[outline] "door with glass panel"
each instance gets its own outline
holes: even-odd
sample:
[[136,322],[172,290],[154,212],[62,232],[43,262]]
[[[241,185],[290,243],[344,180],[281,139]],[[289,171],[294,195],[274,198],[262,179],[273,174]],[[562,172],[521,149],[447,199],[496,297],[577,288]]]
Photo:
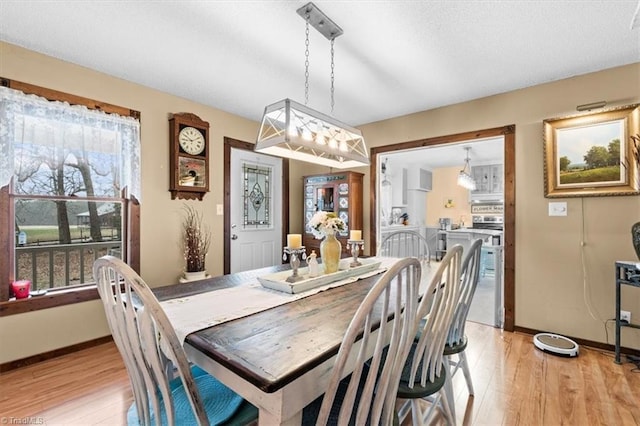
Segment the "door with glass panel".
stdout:
[[282,159],[232,147],[231,151],[230,186],[230,216],[231,222],[230,239],[230,272],[233,273],[282,263],[282,216],[281,212],[282,200]]

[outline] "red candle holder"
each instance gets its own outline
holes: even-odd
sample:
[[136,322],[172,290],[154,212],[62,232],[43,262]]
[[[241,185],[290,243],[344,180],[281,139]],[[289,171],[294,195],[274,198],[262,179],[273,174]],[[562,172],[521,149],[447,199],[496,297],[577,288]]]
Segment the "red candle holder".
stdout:
[[31,281],[27,280],[20,280],[12,282],[11,287],[16,299],[28,298],[30,293]]

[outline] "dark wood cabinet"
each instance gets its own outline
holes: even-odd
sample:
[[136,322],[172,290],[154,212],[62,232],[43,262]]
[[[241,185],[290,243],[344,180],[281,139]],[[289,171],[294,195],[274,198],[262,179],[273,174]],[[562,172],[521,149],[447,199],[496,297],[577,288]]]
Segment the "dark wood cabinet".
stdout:
[[304,244],[308,255],[314,249],[319,256],[321,240],[315,238],[309,229],[308,222],[315,213],[322,210],[333,212],[346,223],[346,229],[337,235],[342,245],[343,256],[349,255],[346,247],[350,230],[362,230],[363,224],[363,213],[362,209],[363,199],[363,174],[349,171],[335,173],[305,176],[303,186],[304,218],[303,246]]

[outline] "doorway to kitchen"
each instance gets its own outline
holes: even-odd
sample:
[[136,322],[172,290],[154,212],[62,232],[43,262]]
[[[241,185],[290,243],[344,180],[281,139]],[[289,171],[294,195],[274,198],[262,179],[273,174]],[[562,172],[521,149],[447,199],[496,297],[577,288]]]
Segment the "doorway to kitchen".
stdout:
[[[514,326],[515,224],[515,125],[439,137],[372,148],[371,180],[372,192],[371,227],[371,238],[374,248],[389,225],[395,225],[393,214],[388,218],[383,211],[393,212],[400,207],[400,215],[407,213],[409,224],[433,233],[425,236],[444,240],[444,245],[458,243],[465,238],[469,239],[482,238],[485,242],[483,250],[483,268],[475,299],[478,306],[471,309],[468,319],[496,326],[502,326],[505,330],[512,331]],[[460,170],[466,170],[479,185],[484,185],[482,192],[465,190],[457,185],[457,178]],[[441,166],[415,165],[415,161],[406,161],[406,155],[415,160],[421,153],[433,160],[439,156],[442,160]],[[410,192],[406,195],[393,197],[391,204],[383,196],[382,183],[385,179],[392,182],[391,191]],[[499,231],[474,228],[475,220],[501,221],[503,229]],[[421,176],[415,171],[424,169],[431,181],[427,186],[411,183],[411,174]],[[425,204],[426,212],[417,210],[412,200]],[[470,161],[473,171],[465,162],[466,152],[471,152]],[[453,184],[445,190],[440,186],[438,180]],[[411,189],[422,187],[424,193],[411,193]],[[403,154],[405,159],[396,163],[394,172],[393,157],[401,160]],[[500,163],[500,169],[496,172],[490,167]],[[483,200],[472,197],[474,193],[483,195]],[[408,200],[407,204],[394,205],[403,199]],[[489,187],[499,187],[501,191],[489,191]],[[433,211],[429,215],[430,203]]]

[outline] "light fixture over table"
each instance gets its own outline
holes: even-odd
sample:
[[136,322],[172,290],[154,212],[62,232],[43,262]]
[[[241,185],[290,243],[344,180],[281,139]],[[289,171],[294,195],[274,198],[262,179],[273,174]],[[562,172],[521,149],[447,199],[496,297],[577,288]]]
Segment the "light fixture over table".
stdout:
[[330,116],[314,110],[306,106],[308,99],[308,63],[309,29],[310,24],[331,42],[331,108],[333,113],[334,97],[334,51],[333,46],[335,38],[344,32],[338,26],[311,2],[296,11],[306,20],[305,83],[305,106],[287,98],[266,107],[263,116],[254,151],[299,160],[341,169],[365,166],[370,164],[364,138],[359,130],[343,123]]
[[463,169],[459,172],[457,182],[458,185],[472,191],[476,189],[476,184],[470,173],[471,169],[470,170],[469,160],[470,162],[469,155],[470,147],[465,147],[466,152],[466,156],[465,163]]

